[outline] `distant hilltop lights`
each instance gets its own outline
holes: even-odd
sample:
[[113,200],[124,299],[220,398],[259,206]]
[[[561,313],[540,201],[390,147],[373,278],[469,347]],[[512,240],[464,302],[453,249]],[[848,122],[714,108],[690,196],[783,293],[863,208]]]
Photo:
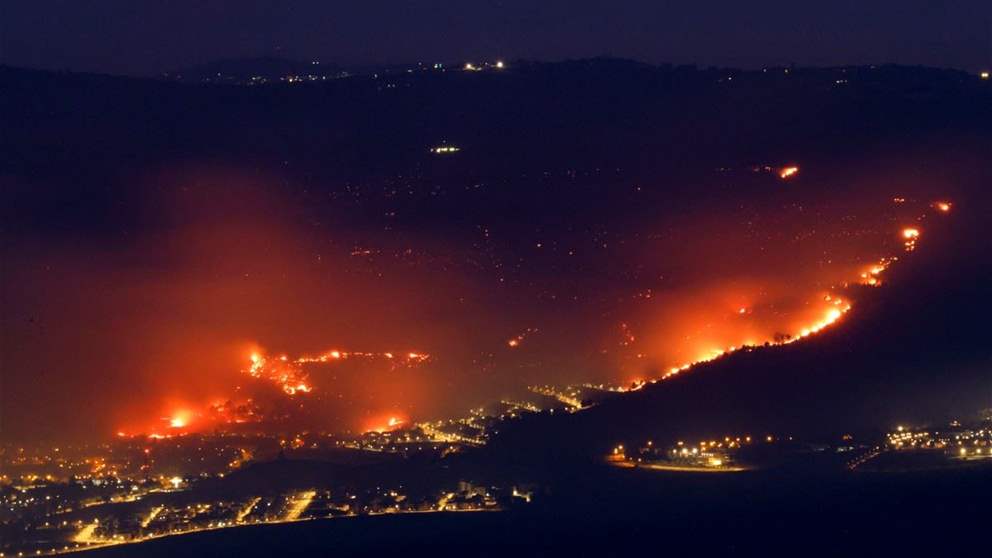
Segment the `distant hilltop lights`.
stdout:
[[455,153],[460,151],[462,149],[460,147],[452,145],[442,145],[431,148],[430,151],[435,154],[450,154]]
[[979,75],[980,79],[985,80],[989,80],[990,78],[990,72],[988,71],[981,71]]
[[500,60],[492,63],[488,62],[485,62],[481,64],[477,64],[469,62],[466,62],[462,68],[466,71],[481,71],[487,69],[494,69],[501,70],[505,68],[504,62]]

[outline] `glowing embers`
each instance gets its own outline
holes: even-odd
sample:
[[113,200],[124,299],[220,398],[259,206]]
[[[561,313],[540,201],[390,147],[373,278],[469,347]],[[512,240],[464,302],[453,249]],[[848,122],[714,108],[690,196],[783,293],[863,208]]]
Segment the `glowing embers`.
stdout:
[[783,180],[788,180],[794,178],[799,174],[800,168],[798,165],[773,166],[768,164],[751,166],[750,169],[756,173],[767,173],[776,175],[779,178]]
[[787,180],[799,174],[799,166],[786,166],[778,169],[778,175],[780,179]]
[[398,356],[392,352],[363,352],[332,350],[315,356],[306,355],[293,359],[283,355],[277,358],[269,358],[257,351],[250,353],[250,367],[245,371],[252,377],[270,381],[279,386],[284,393],[291,396],[310,393],[314,391],[308,375],[303,368],[306,364],[332,363],[349,359],[382,360],[388,363],[390,368],[419,365],[429,360],[431,355],[418,352],[409,352]]
[[619,345],[625,347],[633,345],[636,341],[636,337],[627,323],[620,323],[620,331],[621,339]]
[[901,235],[904,240],[904,247],[907,252],[915,250],[917,242],[920,236],[920,229],[912,227],[903,228]]
[[283,392],[291,396],[300,393],[309,393],[312,389],[309,384],[307,375],[297,361],[289,361],[287,357],[283,356],[276,359],[268,359],[257,352],[253,352],[249,357],[251,364],[247,371],[250,376],[271,381],[279,386]]
[[945,201],[937,201],[932,204],[932,207],[940,213],[949,213],[952,208],[952,203]]
[[210,404],[207,410],[207,419],[212,422],[223,424],[240,424],[261,422],[263,417],[261,408],[250,398],[243,401],[224,400],[216,401]]
[[537,328],[527,328],[527,329],[515,336],[506,341],[509,348],[516,348],[520,346],[524,341],[528,335],[539,332]]
[[888,269],[892,262],[897,261],[897,258],[894,257],[890,258],[881,258],[878,263],[872,265],[860,273],[860,284],[874,287],[881,286],[882,282],[880,277],[882,273]]

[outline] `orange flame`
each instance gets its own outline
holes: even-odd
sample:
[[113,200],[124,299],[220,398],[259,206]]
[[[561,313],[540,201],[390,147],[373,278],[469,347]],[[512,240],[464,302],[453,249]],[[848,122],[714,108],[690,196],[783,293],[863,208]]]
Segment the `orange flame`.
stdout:
[[779,177],[784,180],[792,177],[798,174],[799,170],[799,166],[786,166],[779,169]]

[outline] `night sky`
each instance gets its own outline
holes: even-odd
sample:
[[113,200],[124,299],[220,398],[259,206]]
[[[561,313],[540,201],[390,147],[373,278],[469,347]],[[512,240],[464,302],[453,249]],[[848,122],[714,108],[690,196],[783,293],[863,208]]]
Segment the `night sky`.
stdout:
[[264,56],[319,60],[343,64],[399,63],[503,58],[553,60],[606,55],[636,59],[651,63],[688,63],[751,68],[766,65],[835,65],[891,62],[977,70],[990,64],[992,3],[985,0],[962,0],[951,3],[922,0],[844,0],[811,3],[782,0],[754,2],[726,1],[671,2],[663,1],[594,2],[586,0],[429,2],[395,1],[335,2],[304,0],[290,3],[269,0],[140,2],[128,0],[5,0],[0,18],[0,63],[27,67],[138,75],[153,75],[219,59]]

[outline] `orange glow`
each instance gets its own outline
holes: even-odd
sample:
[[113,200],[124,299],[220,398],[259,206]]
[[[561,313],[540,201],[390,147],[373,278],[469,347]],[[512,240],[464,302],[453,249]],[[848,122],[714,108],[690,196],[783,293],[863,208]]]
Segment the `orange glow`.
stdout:
[[[318,364],[330,364],[349,359],[366,361],[370,363],[380,362],[388,370],[419,367],[430,360],[430,355],[422,352],[408,352],[405,359],[396,359],[394,352],[369,352],[332,350],[316,356],[306,355],[294,358],[284,355],[269,357],[263,349],[256,347],[247,353],[248,366],[241,372],[252,378],[273,384],[283,395],[291,397],[301,397],[314,392],[316,388],[310,379],[306,366]],[[199,412],[192,410],[186,402],[178,411],[171,405],[172,410],[158,420],[165,422],[170,433],[164,434],[156,431],[162,425],[132,428],[127,431],[148,432],[149,439],[165,439],[177,434],[190,431],[194,426],[200,429],[222,425],[261,423],[264,418],[260,408],[249,398],[242,397],[235,399],[212,397]],[[378,421],[371,430],[387,431],[403,423],[405,419],[393,416]],[[125,430],[115,431],[118,436],[125,436]]]
[[[783,344],[812,335],[843,320],[857,291],[830,290],[830,285],[859,284],[877,287],[891,279],[873,243],[881,236],[892,247],[910,240],[920,241],[922,226],[928,226],[928,240],[949,217],[938,196],[906,191],[908,200],[872,193],[875,204],[884,206],[885,222],[874,223],[872,212],[850,210],[851,215],[867,215],[863,220],[828,225],[811,223],[813,211],[784,211],[774,217],[782,236],[767,236],[760,219],[754,221],[754,233],[743,234],[742,220],[699,218],[706,231],[683,235],[695,243],[683,262],[673,249],[672,262],[648,265],[636,281],[589,283],[605,290],[604,294],[579,292],[575,300],[564,298],[566,289],[540,284],[536,287],[517,286],[514,295],[527,302],[539,290],[541,305],[516,304],[502,317],[466,287],[468,304],[477,304],[478,315],[494,314],[491,322],[462,332],[456,325],[477,318],[446,310],[459,321],[427,332],[406,325],[340,327],[336,318],[321,330],[317,318],[293,324],[301,308],[272,304],[256,321],[248,310],[266,301],[252,291],[236,292],[246,309],[229,329],[194,345],[181,329],[159,357],[164,365],[151,369],[143,389],[158,398],[178,394],[186,400],[175,402],[191,410],[189,416],[173,413],[178,405],[144,401],[113,416],[103,431],[161,437],[193,431],[208,432],[225,425],[248,422],[247,429],[269,418],[275,404],[292,409],[338,404],[347,410],[332,419],[320,415],[321,427],[387,431],[404,419],[392,414],[370,422],[366,410],[416,409],[417,418],[449,416],[450,409],[485,403],[497,391],[490,384],[509,385],[516,381],[577,381],[604,380],[631,385],[631,378],[655,379],[684,372],[694,365],[757,346]],[[640,252],[660,253],[641,229],[621,243],[612,241],[602,257],[578,244],[557,244],[557,250],[604,262],[640,262]],[[761,259],[761,266],[749,259],[751,243],[772,254],[790,238],[798,238],[794,265],[786,257]],[[261,340],[278,339],[267,347],[234,346],[206,361],[204,347],[248,337]],[[383,288],[390,303],[421,297],[432,302],[441,295]],[[770,168],[754,180],[798,179],[798,167]],[[230,410],[251,396],[258,402],[256,418]],[[439,356],[424,374],[405,373],[429,358],[427,352]],[[231,399],[235,402],[216,414],[205,406]],[[366,361],[379,377],[365,379],[366,370],[352,368]],[[527,325],[541,327],[543,333],[521,336]],[[872,234],[837,235],[850,226]],[[923,222],[912,219],[921,212],[940,213]],[[352,296],[373,299],[356,287]],[[803,181],[820,171],[806,168]],[[621,321],[630,324],[630,330],[616,330]],[[389,319],[406,312],[389,310]],[[896,213],[906,220],[888,221]],[[422,388],[415,396],[401,393]],[[262,401],[261,392],[277,403]],[[563,371],[550,378],[548,370]]]
[[894,257],[880,259],[878,263],[868,266],[865,270],[860,273],[860,284],[870,286],[879,286],[883,283],[880,278],[881,274],[886,271],[892,262],[896,261],[896,257]]
[[[777,332],[773,338],[756,344],[776,345],[785,345],[801,340],[816,334],[839,321],[851,308],[851,303],[832,292],[822,296],[821,300],[825,305],[818,317],[814,314],[807,321],[796,328],[790,336]],[[699,364],[712,361],[733,352],[755,346],[755,341],[749,340],[739,345],[731,345],[724,347],[701,347],[694,357],[683,363],[667,367],[667,371],[659,379],[664,380],[690,369]],[[871,286],[881,286],[880,277],[898,257],[883,257],[878,262],[865,267],[859,274],[861,284]],[[911,251],[915,249],[916,243],[921,234],[919,229],[914,227],[906,227],[901,232],[906,250]],[[738,315],[748,314],[753,310],[748,307],[738,307],[736,311]],[[707,336],[712,335],[712,323],[706,323]],[[843,287],[849,284],[845,281],[837,286]],[[744,339],[754,339],[749,336]]]
[[169,428],[174,429],[183,429],[189,426],[192,421],[193,413],[186,409],[180,409],[172,412],[166,419],[168,422]]
[[779,169],[779,177],[782,179],[788,179],[798,174],[799,170],[799,166],[786,166]]
[[946,213],[950,211],[952,207],[951,203],[944,201],[938,201],[933,204],[933,207],[939,211],[939,212]]
[[402,427],[407,423],[406,418],[396,414],[392,414],[387,416],[373,419],[367,425],[364,430],[366,432],[370,432],[383,433],[392,431]]
[[[250,365],[245,372],[252,377],[270,381],[278,385],[285,394],[292,396],[311,393],[314,389],[303,367],[308,364],[316,364],[352,358],[371,360],[382,358],[390,360],[394,358],[393,352],[376,353],[356,351],[350,352],[335,349],[316,356],[305,355],[293,359],[283,356],[276,359],[269,359],[260,351],[254,351],[249,355]],[[408,366],[426,362],[431,356],[426,354],[417,352],[408,352],[407,356]]]
[[[851,308],[851,304],[839,296],[828,294],[820,298],[821,303],[825,305],[819,317],[813,317],[812,321],[801,326],[791,335],[771,339],[759,344],[778,345],[784,345],[792,343],[816,334],[840,320]],[[674,366],[670,366],[660,379],[664,380],[675,376],[700,364],[713,361],[727,355],[757,345],[753,340],[748,340],[738,345],[731,345],[724,347],[708,348],[703,350],[688,362]],[[737,310],[738,315],[742,309],[747,311],[746,307]]]
[[904,245],[906,251],[912,251],[915,249],[917,240],[921,234],[918,228],[909,227],[902,230],[902,235],[905,240]]
[[529,334],[535,333],[539,330],[536,328],[527,328],[527,329],[515,336],[511,338],[507,341],[507,345],[511,348],[515,348],[520,346]]

